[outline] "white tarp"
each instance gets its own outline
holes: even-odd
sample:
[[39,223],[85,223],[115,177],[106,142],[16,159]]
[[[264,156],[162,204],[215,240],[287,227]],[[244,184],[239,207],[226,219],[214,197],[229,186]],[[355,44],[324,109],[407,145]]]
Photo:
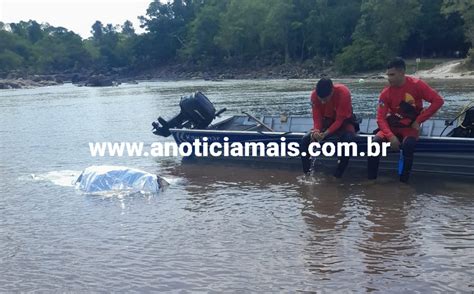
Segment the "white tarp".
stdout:
[[143,192],[156,193],[169,184],[165,180],[158,176],[141,170],[122,166],[91,166],[86,168],[77,179],[75,184],[77,188],[87,193],[92,193],[122,190],[133,192]]

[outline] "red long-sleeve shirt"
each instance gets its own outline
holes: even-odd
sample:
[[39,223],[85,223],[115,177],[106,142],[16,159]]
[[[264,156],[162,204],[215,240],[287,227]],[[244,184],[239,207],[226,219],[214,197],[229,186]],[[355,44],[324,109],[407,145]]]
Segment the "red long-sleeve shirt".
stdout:
[[[400,87],[389,86],[383,89],[380,95],[377,111],[377,122],[380,129],[387,138],[391,138],[393,133],[386,119],[390,114],[401,114],[400,103],[404,101],[415,107],[416,111],[420,114],[416,118],[416,122],[420,123],[420,124],[427,120],[443,105],[444,101],[442,97],[434,90],[427,85],[424,81],[411,77],[407,76],[404,84]],[[430,106],[423,110],[423,100],[430,102]]]
[[352,117],[352,110],[351,95],[349,89],[345,86],[341,84],[334,84],[332,97],[326,103],[322,103],[318,98],[315,90],[312,91],[311,96],[313,119],[313,130],[322,131],[324,117],[332,119],[334,121],[327,129],[329,135],[335,132],[342,126],[344,120]]

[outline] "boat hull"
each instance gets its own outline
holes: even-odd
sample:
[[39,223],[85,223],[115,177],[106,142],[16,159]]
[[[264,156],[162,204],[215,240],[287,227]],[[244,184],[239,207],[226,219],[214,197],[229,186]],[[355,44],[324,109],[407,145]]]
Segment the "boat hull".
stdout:
[[[460,176],[474,177],[474,139],[468,138],[434,137],[425,137],[421,136],[417,143],[413,168],[413,173],[446,174]],[[237,131],[194,129],[170,129],[171,133],[178,144],[186,142],[190,143],[207,137],[208,143],[217,142],[241,143],[250,142],[262,142],[266,144],[273,142],[281,143],[281,138],[284,137],[287,144],[291,142],[300,142],[305,133],[298,132],[283,132]],[[200,157],[195,159],[204,160],[212,160],[264,164],[275,164],[290,168],[301,169],[301,161],[299,157],[270,157],[266,156],[260,157],[247,156],[243,157],[219,156],[221,157]],[[398,169],[399,152],[391,152],[381,159],[380,169],[394,172]],[[349,171],[367,169],[367,157],[358,156],[351,158]],[[337,159],[333,157],[321,157],[315,158],[315,164],[327,167],[335,166]],[[357,135],[356,140],[358,151],[366,150],[368,137],[372,135]]]

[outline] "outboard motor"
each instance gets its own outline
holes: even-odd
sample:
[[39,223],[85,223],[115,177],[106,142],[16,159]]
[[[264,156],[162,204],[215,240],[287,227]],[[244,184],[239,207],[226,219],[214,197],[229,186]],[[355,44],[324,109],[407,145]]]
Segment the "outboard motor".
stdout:
[[205,128],[218,116],[226,110],[225,108],[216,113],[216,110],[213,105],[205,95],[200,92],[197,92],[189,96],[182,97],[180,103],[181,112],[177,115],[168,121],[159,116],[156,122],[152,123],[153,128],[153,133],[160,136],[167,137],[171,134],[169,130],[171,128],[184,128],[201,129]]
[[448,136],[453,137],[455,137],[474,138],[474,106],[465,111],[465,116],[463,122],[449,133]]

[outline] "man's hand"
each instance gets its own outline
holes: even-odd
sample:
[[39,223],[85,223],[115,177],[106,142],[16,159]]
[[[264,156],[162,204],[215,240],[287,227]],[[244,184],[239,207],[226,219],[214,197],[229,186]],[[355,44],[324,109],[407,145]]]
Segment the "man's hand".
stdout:
[[393,151],[399,151],[400,149],[400,142],[396,136],[394,134],[390,139],[390,146]]
[[315,141],[319,142],[323,140],[327,135],[327,131],[322,133],[318,131],[314,131],[312,134],[312,138],[314,142]]
[[328,130],[327,130],[323,133],[322,133],[321,137],[321,141],[325,139],[329,134]]
[[411,128],[412,128],[418,131],[420,130],[420,124],[416,121],[415,121],[411,124]]
[[312,141],[319,141],[320,135],[321,137],[321,132],[319,130],[315,130],[311,133],[311,137]]

